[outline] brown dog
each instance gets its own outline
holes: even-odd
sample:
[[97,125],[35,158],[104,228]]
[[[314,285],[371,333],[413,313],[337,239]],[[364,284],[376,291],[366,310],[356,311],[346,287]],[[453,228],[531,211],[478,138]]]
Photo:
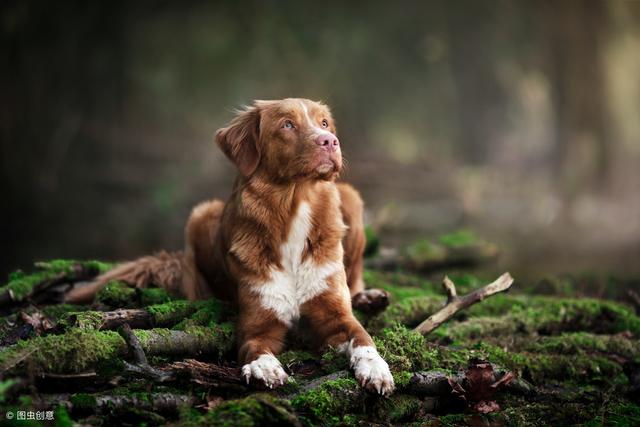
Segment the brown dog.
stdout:
[[[378,354],[371,338],[351,313],[351,296],[363,290],[362,261],[365,240],[362,221],[363,207],[359,194],[349,185],[334,183],[342,167],[341,149],[329,109],[323,104],[304,99],[286,99],[277,101],[258,101],[238,114],[228,127],[220,129],[216,135],[216,143],[239,170],[232,194],[226,204],[218,200],[202,203],[194,208],[186,228],[186,250],[177,267],[174,257],[148,257],[126,264],[103,276],[99,282],[117,278],[137,283],[153,280],[192,299],[200,299],[213,296],[236,303],[240,312],[237,330],[242,374],[248,383],[252,378],[272,387],[283,384],[288,377],[275,355],[282,351],[286,332],[302,318],[309,324],[323,345],[334,347],[346,352],[360,384],[383,395],[393,392],[394,383],[387,364]],[[80,301],[82,289],[70,294],[69,301]]]

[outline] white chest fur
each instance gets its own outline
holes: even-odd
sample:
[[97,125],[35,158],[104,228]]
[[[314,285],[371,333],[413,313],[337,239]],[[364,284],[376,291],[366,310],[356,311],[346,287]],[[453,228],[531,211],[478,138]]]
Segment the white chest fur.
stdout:
[[303,262],[302,257],[307,243],[307,239],[312,226],[311,217],[311,208],[308,202],[302,202],[299,206],[286,240],[280,248],[281,269],[271,268],[269,280],[265,283],[255,286],[255,292],[259,295],[262,306],[273,311],[282,322],[288,325],[299,318],[301,305],[328,289],[327,278],[343,268],[341,247],[335,261],[318,266],[311,257],[307,257]]

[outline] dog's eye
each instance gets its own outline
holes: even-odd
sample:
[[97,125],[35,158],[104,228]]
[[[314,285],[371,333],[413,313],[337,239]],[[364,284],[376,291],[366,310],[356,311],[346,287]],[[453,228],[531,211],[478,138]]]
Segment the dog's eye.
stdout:
[[290,120],[288,120],[284,123],[283,128],[287,129],[291,129],[296,128]]
[[329,125],[327,120],[325,119],[323,119],[322,122],[322,126],[323,128],[327,128]]

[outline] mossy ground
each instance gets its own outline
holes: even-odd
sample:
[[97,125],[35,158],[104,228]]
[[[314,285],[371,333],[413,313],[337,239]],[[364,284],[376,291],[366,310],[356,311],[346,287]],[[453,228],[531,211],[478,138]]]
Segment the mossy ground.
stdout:
[[[126,343],[118,331],[96,331],[91,320],[97,311],[121,308],[147,308],[160,328],[134,331],[145,349],[150,350],[150,341],[168,339],[173,333],[186,333],[207,351],[195,358],[234,368],[233,341],[234,309],[216,300],[192,303],[178,300],[155,288],[135,290],[115,281],[103,290],[93,307],[61,305],[19,308],[31,314],[38,309],[54,323],[63,326],[70,313],[85,312],[86,325],[56,328],[39,336],[34,332],[26,339],[0,349],[0,410],[12,410],[37,405],[40,395],[38,384],[43,375],[65,375],[93,371],[108,377],[126,376],[117,386],[105,381],[91,385],[84,384],[69,396],[72,408],[54,407],[61,425],[77,422],[93,425],[115,422],[115,413],[108,416],[91,414],[92,403],[99,394],[147,396],[161,390],[192,398],[196,403],[172,412],[155,413],[146,409],[132,408],[116,413],[135,423],[157,424],[247,426],[278,425],[366,425],[370,424],[451,426],[456,425],[639,425],[640,321],[633,308],[617,301],[571,296],[571,282],[564,278],[558,293],[537,291],[539,285],[515,283],[511,292],[494,296],[461,313],[425,338],[411,329],[443,305],[444,299],[439,281],[427,276],[398,272],[366,271],[365,278],[369,286],[388,290],[393,300],[387,311],[370,317],[359,314],[391,368],[398,389],[389,399],[363,393],[350,373],[341,374],[309,389],[310,382],[349,368],[344,356],[331,348],[323,354],[295,345],[279,357],[285,367],[294,373],[291,382],[279,390],[267,391],[241,386],[206,385],[185,381],[160,386],[138,376],[128,377],[122,372],[122,360],[129,360]],[[409,388],[413,371],[440,371],[452,375],[465,369],[471,359],[489,360],[499,369],[510,370],[533,386],[534,393],[500,392],[495,397],[502,410],[489,414],[479,414],[437,404],[437,398],[412,395]],[[70,263],[54,261],[42,266],[35,276],[20,273],[11,277],[9,286],[20,289],[16,283],[36,283],[48,271],[61,272]],[[487,281],[465,272],[450,274],[461,295],[477,288]],[[183,357],[178,353],[147,352],[151,364],[160,366]],[[459,234],[438,242],[447,246],[461,245],[474,236]],[[15,312],[1,320],[0,331],[10,330],[18,321]]]

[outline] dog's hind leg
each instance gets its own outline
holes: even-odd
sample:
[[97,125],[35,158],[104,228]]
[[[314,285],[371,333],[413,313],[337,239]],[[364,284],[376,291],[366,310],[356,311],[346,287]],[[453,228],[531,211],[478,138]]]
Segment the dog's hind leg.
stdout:
[[[218,266],[213,255],[214,243],[223,209],[225,204],[217,199],[202,203],[194,208],[185,228],[185,251],[172,253],[162,252],[120,264],[103,274],[87,285],[74,288],[65,295],[65,302],[79,304],[91,303],[98,292],[109,282],[115,280],[121,281],[133,287],[143,288],[152,285],[164,288],[171,294],[184,297],[190,300],[206,299],[212,296],[212,290],[208,282],[207,272],[218,271]],[[201,269],[202,264],[205,268]]]
[[344,222],[348,228],[343,240],[345,270],[347,275],[347,283],[352,296],[364,290],[364,283],[362,278],[363,270],[363,258],[366,241],[364,229],[364,207],[363,202],[358,192],[350,185],[343,183],[337,184],[340,195],[341,201],[341,210]]
[[366,241],[364,229],[364,205],[359,193],[351,186],[344,183],[337,184],[341,199],[341,209],[343,220],[348,227],[347,231],[343,239],[345,272],[347,276],[347,282],[352,299],[353,307],[365,312],[374,313],[385,309],[389,304],[389,296],[387,292],[381,289],[365,289],[365,284],[363,280],[363,260]]
[[188,299],[205,299],[214,296],[222,300],[235,301],[235,290],[226,279],[223,270],[222,259],[224,255],[220,253],[218,236],[225,204],[220,200],[214,199],[201,203],[193,208],[185,229],[185,253],[184,260],[185,272],[182,285],[183,292]]

